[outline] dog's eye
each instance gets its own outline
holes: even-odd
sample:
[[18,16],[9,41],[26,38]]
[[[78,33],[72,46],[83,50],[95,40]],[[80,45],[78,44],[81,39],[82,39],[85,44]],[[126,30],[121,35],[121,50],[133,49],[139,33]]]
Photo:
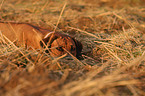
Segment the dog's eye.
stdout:
[[62,47],[57,47],[56,49],[59,51],[64,51]]
[[74,51],[75,49],[72,44],[71,46],[71,51]]

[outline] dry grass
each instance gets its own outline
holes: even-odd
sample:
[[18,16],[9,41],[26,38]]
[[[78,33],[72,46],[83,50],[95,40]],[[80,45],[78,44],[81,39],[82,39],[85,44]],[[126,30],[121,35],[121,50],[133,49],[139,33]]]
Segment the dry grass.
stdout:
[[[79,60],[74,57],[70,58],[64,56],[57,58],[52,58],[42,50],[41,51],[33,50],[28,50],[16,46],[10,41],[0,34],[0,95],[3,96],[144,96],[145,94],[145,30],[145,10],[144,6],[145,2],[144,0],[98,0],[96,3],[96,0],[68,0],[67,4],[63,10],[65,12],[61,15],[61,19],[59,19],[63,7],[66,2],[61,0],[0,0],[0,21],[26,22],[52,30],[63,32],[72,36],[81,41],[84,47],[83,50],[83,60]],[[9,43],[5,43],[6,39]]]

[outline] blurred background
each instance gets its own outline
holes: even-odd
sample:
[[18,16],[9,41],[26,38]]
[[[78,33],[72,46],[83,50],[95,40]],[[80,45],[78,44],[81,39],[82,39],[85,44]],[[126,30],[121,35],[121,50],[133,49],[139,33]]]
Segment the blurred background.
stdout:
[[59,59],[52,58],[45,53],[41,54],[37,52],[23,49],[24,48],[18,48],[10,44],[5,44],[1,35],[0,36],[0,96],[144,96],[145,92],[145,65],[144,61],[145,41],[145,0],[65,0],[0,0],[0,22],[12,22],[29,23],[49,30],[53,30],[57,24],[59,17],[63,7],[66,2],[66,6],[60,20],[56,31],[64,33],[69,35],[80,41],[83,45],[82,60],[70,59],[65,58]]

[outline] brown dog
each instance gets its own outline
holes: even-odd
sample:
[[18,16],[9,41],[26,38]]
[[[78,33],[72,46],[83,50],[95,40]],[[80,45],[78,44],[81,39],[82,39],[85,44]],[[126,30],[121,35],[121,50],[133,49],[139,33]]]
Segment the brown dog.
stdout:
[[57,57],[62,55],[66,53],[66,49],[68,51],[72,54],[77,57],[80,56],[82,49],[82,44],[78,41],[71,37],[67,35],[56,32],[51,32],[48,30],[38,27],[34,26],[30,24],[20,23],[12,23],[9,22],[5,23],[0,23],[0,30],[2,33],[4,35],[11,41],[15,43],[16,45],[21,46],[26,46],[28,48],[40,49],[45,47],[46,45],[50,49],[50,53],[52,56]]

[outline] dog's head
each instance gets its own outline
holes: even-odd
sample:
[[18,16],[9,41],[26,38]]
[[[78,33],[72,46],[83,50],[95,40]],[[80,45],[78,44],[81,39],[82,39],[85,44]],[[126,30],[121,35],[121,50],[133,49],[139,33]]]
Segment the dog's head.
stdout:
[[[48,44],[48,46],[50,50],[50,54],[55,57],[58,57],[66,53],[67,53],[67,51],[69,52],[78,58],[80,55],[81,57],[82,45],[80,42],[73,38],[67,35],[56,32],[50,32],[52,33],[48,33],[44,38],[43,41],[47,46]],[[42,42],[41,45],[43,46]]]

